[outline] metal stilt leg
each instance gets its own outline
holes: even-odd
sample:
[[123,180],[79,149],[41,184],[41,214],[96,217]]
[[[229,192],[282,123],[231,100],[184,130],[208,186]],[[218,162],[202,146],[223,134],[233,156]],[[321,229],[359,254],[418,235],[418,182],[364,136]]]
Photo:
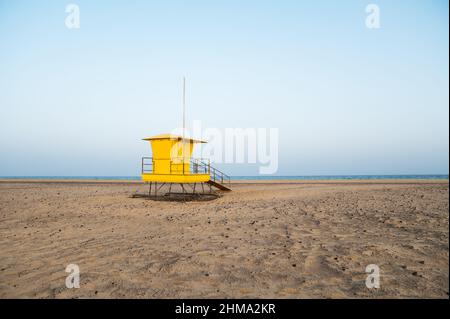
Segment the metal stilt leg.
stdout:
[[183,202],[187,201],[186,200],[185,195],[186,192],[183,184],[181,183],[179,184],[181,185],[183,192]]
[[166,183],[162,183],[157,190],[159,191],[165,184]]

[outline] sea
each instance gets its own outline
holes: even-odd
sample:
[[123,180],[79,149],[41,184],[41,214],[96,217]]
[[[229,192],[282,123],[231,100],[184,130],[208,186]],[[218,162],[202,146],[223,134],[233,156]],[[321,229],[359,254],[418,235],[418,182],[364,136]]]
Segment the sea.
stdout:
[[[407,180],[410,179],[440,179],[444,180],[449,179],[449,175],[441,174],[431,174],[429,175],[300,175],[278,176],[274,175],[266,176],[230,176],[231,180],[366,180],[389,179],[403,179]],[[0,179],[29,179],[62,180],[136,180],[140,180],[141,176],[0,176]]]

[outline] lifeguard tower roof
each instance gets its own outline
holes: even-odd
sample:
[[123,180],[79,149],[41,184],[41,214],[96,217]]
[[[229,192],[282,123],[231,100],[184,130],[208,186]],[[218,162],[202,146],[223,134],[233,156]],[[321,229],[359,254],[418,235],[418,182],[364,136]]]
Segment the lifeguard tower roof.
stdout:
[[157,135],[150,137],[142,139],[147,141],[156,140],[175,140],[179,141],[183,140],[187,142],[198,143],[207,143],[206,141],[198,140],[190,138],[183,138],[182,136],[170,134],[159,134],[161,135]]

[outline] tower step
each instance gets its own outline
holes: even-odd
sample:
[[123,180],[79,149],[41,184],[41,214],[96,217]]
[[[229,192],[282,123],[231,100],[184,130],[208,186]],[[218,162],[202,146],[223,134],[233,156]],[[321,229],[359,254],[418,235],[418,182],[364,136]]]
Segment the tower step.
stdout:
[[207,182],[210,186],[211,185],[221,190],[227,191],[231,191],[231,189],[224,185],[214,181],[210,180]]

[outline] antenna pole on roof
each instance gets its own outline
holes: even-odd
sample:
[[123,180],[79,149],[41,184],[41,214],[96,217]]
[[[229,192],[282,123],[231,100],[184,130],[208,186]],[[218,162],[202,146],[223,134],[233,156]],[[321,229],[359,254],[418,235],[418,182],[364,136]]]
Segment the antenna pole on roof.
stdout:
[[183,124],[182,122],[183,126],[183,141],[184,143],[185,133],[185,77],[183,77],[183,91],[182,95],[183,103]]

